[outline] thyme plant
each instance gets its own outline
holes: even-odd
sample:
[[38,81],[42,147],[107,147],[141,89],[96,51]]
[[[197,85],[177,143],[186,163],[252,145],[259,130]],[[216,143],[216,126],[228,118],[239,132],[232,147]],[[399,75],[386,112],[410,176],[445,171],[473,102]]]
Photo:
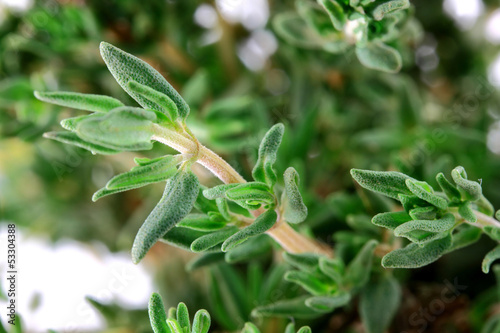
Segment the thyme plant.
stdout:
[[[380,261],[384,268],[415,268],[430,264],[445,254],[474,243],[484,233],[496,242],[500,242],[499,212],[493,217],[494,209],[482,193],[481,183],[468,179],[464,168],[458,167],[452,171],[453,184],[440,172],[435,178],[442,192],[435,191],[431,185],[395,171],[382,172],[352,169],[352,177],[362,187],[400,202],[402,209],[375,197],[374,202],[392,210],[373,216],[372,224],[394,231],[391,237],[380,237],[375,229],[361,218],[351,222],[362,232],[351,240],[361,239],[350,259],[296,228],[309,214],[301,194],[299,171],[289,166],[283,175],[277,173],[274,166],[279,158],[278,152],[286,127],[279,123],[271,127],[263,137],[258,150],[258,158],[252,170],[252,179],[247,181],[227,162],[197,139],[186,120],[190,113],[190,107],[176,90],[151,65],[103,41],[100,47],[102,58],[118,83],[140,106],[126,106],[121,101],[107,96],[69,92],[35,92],[35,96],[42,101],[91,112],[87,115],[65,119],[60,124],[66,131],[45,133],[45,137],[86,149],[95,154],[109,154],[150,150],[156,141],[175,149],[179,154],[134,159],[136,166],[129,171],[115,176],[93,196],[94,202],[109,195],[158,182],[166,182],[163,195],[137,232],[131,251],[132,261],[138,264],[158,241],[203,254],[189,264],[188,269],[192,270],[224,261],[230,264],[249,260],[265,252],[283,250],[283,259],[293,268],[283,274],[285,281],[303,288],[305,292],[264,305],[260,296],[257,306],[246,300],[244,282],[227,267],[218,272],[227,278],[229,292],[223,296],[215,278],[213,298],[220,301],[237,296],[234,304],[243,316],[276,316],[300,318],[316,318],[350,304],[359,295],[359,312],[368,332],[385,332],[399,307],[402,290],[393,272],[372,264]],[[341,30],[348,20],[363,20],[364,29],[385,19],[385,13],[407,10],[408,1],[392,1],[375,6],[369,1],[343,3],[320,1],[335,29]],[[196,312],[192,326],[184,303],[166,313],[159,295],[153,294],[148,311],[154,332],[208,332],[211,316],[204,310]],[[389,71],[400,70],[399,54],[381,41],[388,40],[382,33],[379,41],[373,41],[368,51],[356,43],[356,52],[362,63],[369,59],[387,59],[384,64],[368,66]],[[207,188],[194,165],[198,163],[220,180],[221,184]],[[482,267],[487,274],[494,260],[500,258],[500,245],[485,256]],[[319,7],[304,8],[304,2],[298,2],[298,9],[304,19],[313,21]],[[256,269],[253,276],[259,289],[263,284],[262,270]],[[253,323],[246,323],[242,332],[259,332]],[[401,247],[402,241],[395,236],[410,240],[409,246]],[[401,16],[388,16],[395,25]],[[286,333],[296,331],[292,323],[286,329]],[[310,328],[304,327],[297,332],[310,332]],[[274,240],[275,245],[269,245],[268,236]],[[225,310],[218,304],[218,312],[223,314]]]

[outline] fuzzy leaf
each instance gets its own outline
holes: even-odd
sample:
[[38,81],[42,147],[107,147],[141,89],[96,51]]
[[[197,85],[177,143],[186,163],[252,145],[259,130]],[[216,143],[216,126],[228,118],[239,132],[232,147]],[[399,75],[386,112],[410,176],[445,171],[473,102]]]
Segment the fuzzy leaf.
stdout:
[[128,82],[128,88],[134,93],[155,104],[159,107],[159,111],[168,116],[171,121],[175,121],[179,116],[177,105],[166,95],[160,92],[145,85],[139,83],[133,80]]
[[239,185],[228,189],[225,193],[226,198],[233,201],[237,203],[241,201],[250,204],[258,204],[263,203],[270,204],[274,203],[275,199],[274,195],[270,191],[270,189],[267,184],[258,182],[247,182]]
[[332,259],[324,257],[319,258],[319,267],[322,273],[329,277],[333,280],[340,286],[343,282],[343,276],[345,272],[345,268],[343,262],[339,259]]
[[239,231],[224,241],[221,248],[224,253],[232,249],[249,238],[262,234],[271,228],[276,223],[277,217],[277,213],[273,210],[268,210],[257,217],[253,223]]
[[122,107],[111,110],[101,118],[89,118],[78,123],[76,130],[77,135],[84,140],[113,149],[126,150],[146,150],[152,148],[151,138],[153,135],[153,121],[157,118],[154,112],[132,107]]
[[402,292],[399,284],[392,276],[386,276],[377,281],[373,281],[366,286],[361,293],[359,308],[361,318],[367,333],[384,333],[389,327],[394,317],[398,310],[401,300]]
[[312,333],[312,331],[310,327],[308,326],[304,326],[300,328],[297,332],[298,333]]
[[320,279],[316,274],[310,273],[303,271],[298,271],[294,270],[286,273],[284,277],[286,281],[292,282],[297,284],[313,295],[322,295],[327,294],[332,290],[332,285],[327,282],[326,279]]
[[111,189],[107,189],[106,187],[100,189],[94,193],[92,197],[92,201],[96,202],[98,200],[106,196],[112,195],[118,193],[130,190],[135,189],[142,186],[124,186],[122,187],[115,188]]
[[166,322],[167,319],[165,309],[161,297],[158,293],[153,293],[149,301],[148,308],[149,316],[151,324],[152,330],[153,328],[154,333],[172,333],[168,326]]
[[256,181],[266,183],[272,189],[275,183],[276,183],[277,177],[273,167],[275,162],[278,149],[281,143],[282,138],[284,131],[284,125],[280,123],[273,126],[266,134],[260,143],[257,162],[252,172],[253,177]]
[[289,167],[284,174],[284,178],[285,190],[283,193],[283,201],[284,217],[287,222],[294,223],[299,223],[305,220],[307,216],[307,207],[304,205],[303,200],[298,187],[299,180],[299,176],[297,172],[293,167]]
[[185,119],[189,113],[189,107],[179,94],[163,77],[163,76],[147,63],[132,55],[123,51],[108,43],[102,42],[100,46],[101,55],[109,70],[121,87],[143,107],[160,111],[162,110],[157,104],[131,90],[128,84],[132,80],[155,90],[166,95],[176,104],[180,118]]
[[355,288],[359,288],[366,284],[370,276],[370,269],[369,269],[372,265],[373,254],[376,246],[379,243],[375,240],[371,240],[366,243],[358,253],[354,259],[350,262],[346,269],[345,279],[347,283]]
[[132,249],[132,259],[134,263],[138,263],[146,254],[149,249],[163,236],[188,214],[191,210],[198,194],[199,184],[198,178],[190,171],[179,170],[178,173],[168,180],[162,197],[156,207],[155,207],[137,233]]
[[485,226],[483,229],[484,233],[485,233],[492,239],[500,242],[500,228],[492,226]]
[[500,245],[499,245],[486,254],[482,262],[482,270],[485,274],[489,273],[491,264],[496,260],[500,259]]
[[317,317],[321,315],[321,313],[311,308],[304,303],[310,297],[306,296],[305,297],[301,297],[274,302],[263,306],[259,306],[252,311],[252,316],[263,316],[290,317],[290,316],[298,318],[312,318]]
[[482,194],[482,190],[481,186],[478,182],[472,181],[467,179],[467,175],[465,169],[461,165],[452,170],[452,177],[458,188],[461,193],[462,193],[466,200],[474,201],[479,200]]
[[402,66],[402,61],[401,56],[397,50],[379,41],[373,41],[362,46],[357,44],[356,50],[356,54],[361,64],[371,69],[377,70],[389,73],[395,73],[399,72]]
[[319,3],[324,9],[328,14],[335,29],[339,31],[342,31],[346,22],[346,17],[343,9],[341,5],[335,0],[318,0]]
[[207,250],[223,242],[238,231],[238,227],[231,226],[215,232],[203,236],[194,241],[191,245],[191,250],[194,252],[202,252]]
[[445,177],[443,173],[439,173],[436,177],[436,180],[443,191],[450,200],[460,200],[461,196],[461,195],[458,189]]
[[184,332],[189,332],[191,327],[188,308],[187,307],[185,303],[181,302],[180,302],[177,307],[176,317],[179,324],[183,331]]
[[83,110],[94,112],[107,112],[115,108],[125,106],[122,102],[114,98],[102,95],[76,93],[70,92],[41,92],[35,91],[34,94],[36,98],[42,101],[66,107]]
[[431,220],[415,220],[407,222],[401,225],[394,229],[394,234],[397,236],[401,236],[415,230],[419,230],[433,232],[442,232],[446,231],[450,229],[455,225],[455,219],[452,213],[446,213],[441,219]]
[[63,131],[61,132],[48,132],[43,135],[46,138],[52,139],[60,142],[73,145],[90,151],[94,154],[98,154],[107,155],[115,154],[120,152],[120,150],[109,148],[101,145],[88,142],[82,139],[75,133]]
[[194,317],[192,329],[192,333],[208,333],[211,323],[211,318],[209,313],[205,310],[198,310],[195,315]]
[[383,257],[382,262],[383,267],[388,268],[418,268],[429,264],[439,259],[452,246],[451,237],[449,234],[448,236],[443,238],[432,241],[422,246],[413,243],[408,245],[404,248],[395,250],[389,253]]
[[475,214],[470,205],[470,202],[465,202],[461,204],[458,209],[458,213],[467,221],[474,223],[477,221],[477,218]]
[[393,1],[388,1],[383,3],[379,5],[372,11],[372,15],[374,19],[378,21],[382,20],[385,16],[385,15],[393,13],[404,9],[409,8],[410,5],[409,0],[391,0]]
[[365,170],[356,169],[352,169],[351,172],[352,177],[363,187],[371,191],[379,193],[397,200],[399,200],[398,194],[405,194],[410,195],[412,194],[407,187],[405,181],[412,178],[402,173],[393,171],[385,172]]
[[412,217],[408,213],[404,212],[387,212],[378,214],[373,217],[372,222],[375,225],[389,229],[393,230],[399,226],[407,222],[412,220]]
[[78,124],[82,121],[92,118],[97,119],[101,118],[105,115],[102,113],[92,113],[92,114],[81,116],[76,117],[68,118],[61,120],[60,125],[65,129],[70,131],[75,132]]
[[177,224],[178,226],[201,231],[212,231],[221,229],[226,226],[226,222],[217,221],[213,221],[208,215],[202,214],[189,214],[181,221]]
[[207,252],[200,255],[188,262],[186,266],[186,270],[189,272],[196,270],[200,268],[215,264],[219,264],[224,262],[225,260],[225,254],[221,252]]
[[414,208],[409,211],[409,215],[415,220],[432,220],[436,218],[437,211],[435,207],[433,206],[428,206],[426,207],[420,207]]
[[219,185],[203,191],[203,196],[208,199],[210,200],[214,200],[218,198],[224,198],[226,197],[225,193],[230,189],[240,185],[241,184],[222,184],[224,185]]
[[184,331],[177,320],[174,320],[169,318],[168,320],[167,318],[167,324],[172,332],[175,333],[185,333]]
[[245,261],[252,260],[270,252],[272,248],[271,244],[270,239],[267,235],[263,234],[249,239],[249,240],[242,244],[236,247],[225,254],[225,259],[227,263],[235,263]]
[[351,299],[351,295],[346,292],[339,292],[335,294],[330,296],[316,296],[308,298],[305,302],[307,306],[319,312],[325,313],[329,313],[340,307],[341,307],[349,303]]
[[400,194],[398,197],[405,211],[409,213],[412,210],[416,208],[427,207],[429,206],[428,202],[425,201],[421,199],[414,195],[409,195]]
[[444,210],[449,206],[447,200],[434,194],[432,189],[427,183],[423,182],[416,181],[411,179],[407,179],[406,184],[409,190],[415,195],[419,198],[427,202],[428,202],[437,207]]
[[464,224],[459,227],[459,230],[452,235],[452,246],[446,252],[452,252],[456,250],[470,245],[474,243],[480,239],[482,233],[480,228],[465,224]]

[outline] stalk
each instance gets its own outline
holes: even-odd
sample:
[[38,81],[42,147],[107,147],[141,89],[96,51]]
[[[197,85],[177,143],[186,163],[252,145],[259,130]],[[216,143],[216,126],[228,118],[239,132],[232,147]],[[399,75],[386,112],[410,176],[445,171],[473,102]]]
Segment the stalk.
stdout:
[[[197,162],[206,168],[223,182],[227,184],[232,183],[244,183],[247,181],[224,160],[214,152],[202,145],[174,131],[155,124],[154,127],[155,134],[152,139],[162,143],[182,153],[190,153],[197,152]],[[328,247],[308,238],[297,232],[285,222],[278,218],[276,225],[271,229],[265,232],[270,236],[286,251],[290,253],[313,253],[324,254],[331,256],[333,251]],[[261,211],[255,211],[254,215],[260,215]]]
[[467,221],[461,217],[458,213],[459,212],[453,212],[453,214],[457,219],[462,220],[466,223],[467,223],[473,226],[478,227],[482,229],[486,226],[490,226],[498,228],[500,228],[500,221],[498,221],[492,217],[478,211],[474,210],[474,214],[475,214],[477,218],[477,222],[471,222]]

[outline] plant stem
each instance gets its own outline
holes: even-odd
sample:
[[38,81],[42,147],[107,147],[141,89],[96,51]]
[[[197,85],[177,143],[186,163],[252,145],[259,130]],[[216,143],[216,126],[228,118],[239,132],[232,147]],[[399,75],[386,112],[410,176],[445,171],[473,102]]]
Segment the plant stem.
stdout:
[[492,226],[498,228],[500,228],[500,221],[498,221],[492,217],[478,211],[474,210],[474,214],[475,214],[477,218],[477,222],[471,222],[467,221],[461,217],[458,213],[459,212],[453,212],[454,216],[458,219],[460,219],[464,220],[464,222],[476,227],[478,227],[482,229],[486,226]]
[[[152,139],[162,143],[182,153],[192,153],[198,151],[198,162],[210,171],[224,183],[244,183],[247,181],[224,160],[212,151],[204,146],[187,138],[179,133],[155,124],[155,134]],[[285,222],[279,219],[274,227],[266,232],[286,251],[290,253],[303,253],[310,252],[331,255],[333,251],[328,247],[308,238],[297,232]],[[257,216],[262,212],[256,211]]]

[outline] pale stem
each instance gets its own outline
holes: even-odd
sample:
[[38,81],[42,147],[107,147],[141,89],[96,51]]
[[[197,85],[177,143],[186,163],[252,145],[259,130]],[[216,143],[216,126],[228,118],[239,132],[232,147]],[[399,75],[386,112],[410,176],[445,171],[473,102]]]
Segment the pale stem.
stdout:
[[500,228],[500,221],[498,221],[492,217],[478,211],[474,210],[474,214],[475,214],[477,218],[477,222],[471,222],[467,221],[456,212],[452,212],[457,219],[461,219],[465,221],[464,222],[476,227],[478,227],[482,229],[486,226],[490,226],[498,228]]
[[[224,160],[219,156],[209,149],[189,139],[177,132],[165,128],[155,124],[154,126],[155,134],[152,139],[162,143],[182,153],[192,153],[199,149],[197,162],[201,164],[219,178],[223,183],[244,183],[247,181]],[[290,253],[319,253],[328,255],[332,255],[332,250],[326,246],[318,244],[317,242],[304,236],[297,232],[285,222],[278,220],[275,226],[266,232],[285,250]]]

